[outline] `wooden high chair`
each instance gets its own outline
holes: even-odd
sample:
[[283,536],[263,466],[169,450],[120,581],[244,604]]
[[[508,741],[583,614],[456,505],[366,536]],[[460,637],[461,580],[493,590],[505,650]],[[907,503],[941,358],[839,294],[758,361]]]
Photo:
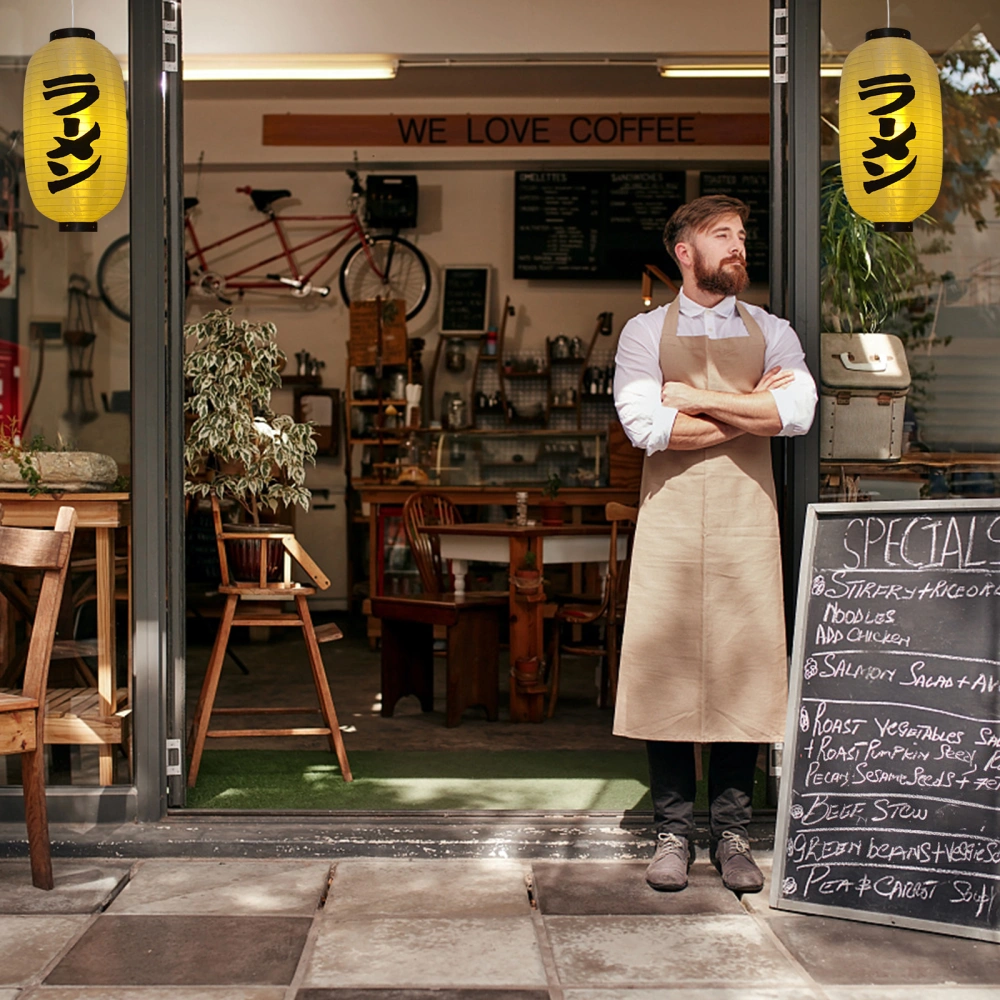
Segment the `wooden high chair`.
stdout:
[[[188,787],[196,784],[206,737],[225,738],[271,736],[327,735],[332,749],[336,752],[344,781],[352,782],[352,775],[320,653],[318,643],[342,638],[342,634],[334,623],[314,629],[306,598],[330,586],[330,581],[300,545],[292,532],[226,531],[223,525],[218,500],[213,496],[211,500],[219,558],[221,577],[220,593],[226,595],[226,602],[193,720]],[[297,627],[302,628],[324,726],[275,729],[209,729],[211,714],[299,714],[317,711],[309,707],[259,707],[215,708],[214,703],[230,633],[233,626]],[[254,541],[260,550],[257,579],[249,582],[235,581],[230,574],[227,545],[235,541]],[[268,580],[268,551],[273,544],[282,546],[283,568],[281,581]],[[284,602],[295,601],[295,613],[264,613],[259,605],[264,602]],[[304,585],[291,580],[291,563],[294,558],[316,586]],[[238,611],[241,600],[250,605],[244,613]]]
[[60,507],[53,531],[41,529],[0,527],[0,567],[21,570],[45,570],[32,624],[23,685],[20,693],[0,693],[0,755],[21,754],[22,783],[33,885],[41,889],[52,890],[53,882],[45,791],[43,738],[48,671],[77,518],[76,511],[70,507]]

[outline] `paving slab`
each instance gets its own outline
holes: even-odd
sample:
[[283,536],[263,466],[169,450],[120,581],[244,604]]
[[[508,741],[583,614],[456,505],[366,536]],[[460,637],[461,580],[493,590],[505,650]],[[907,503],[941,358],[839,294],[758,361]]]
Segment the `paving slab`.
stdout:
[[455,859],[423,861],[411,860],[393,861],[348,860],[336,863],[323,918],[346,919],[417,916],[426,917],[502,917],[531,915],[526,881],[531,869],[525,861]]
[[46,985],[152,985],[288,985],[295,971],[311,924],[310,918],[262,916],[209,916],[115,915],[101,915],[47,977]]
[[804,986],[804,979],[749,916],[556,916],[543,918],[563,987],[691,985],[726,987],[747,986]]
[[23,985],[40,976],[48,964],[56,958],[85,927],[90,918],[83,915],[70,915],[24,916],[0,916],[0,986]]
[[0,912],[7,914],[86,914],[100,911],[128,879],[131,865],[123,862],[53,858],[54,890],[39,890],[32,885],[29,858],[0,860]]
[[[30,995],[37,1000],[284,1000],[287,991],[285,987],[222,986],[218,987],[205,986],[193,987],[116,987],[42,986]],[[1,994],[0,1000],[7,1000]]]
[[763,918],[794,958],[816,982],[826,985],[983,985],[1000,983],[1000,944],[855,921],[772,910]]
[[261,915],[291,914],[309,916],[317,910],[328,885],[330,866],[326,861],[288,860],[145,860],[137,864],[130,883],[114,901],[107,912],[116,914]]
[[646,861],[622,862],[539,861],[532,864],[533,888],[539,911],[544,915],[643,915],[720,914],[743,915],[744,911],[736,895],[722,885],[719,875],[708,861],[697,862],[690,868],[688,888],[680,892],[656,892],[645,883]]
[[[564,1000],[827,1000],[827,994],[821,990],[804,987],[755,987],[750,986],[737,989],[723,988],[684,987],[666,990],[662,988],[648,989],[574,989],[564,990]],[[920,1000],[911,996],[908,1000]]]
[[386,918],[346,921],[323,918],[307,966],[302,987],[468,988],[479,987],[545,987],[546,979],[531,915],[522,917],[464,918]]
[[1000,995],[1000,986],[976,986],[911,985],[903,987],[825,987],[822,995],[829,1000],[996,1000]]
[[482,988],[470,989],[315,989],[298,990],[295,1000],[549,1000],[549,990],[515,990]]

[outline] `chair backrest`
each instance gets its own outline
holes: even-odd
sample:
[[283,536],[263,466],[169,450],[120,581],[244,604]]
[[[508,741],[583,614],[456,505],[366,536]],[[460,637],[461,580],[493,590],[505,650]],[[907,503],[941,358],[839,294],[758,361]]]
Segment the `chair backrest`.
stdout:
[[445,577],[445,569],[441,560],[439,539],[421,530],[424,526],[454,524],[463,522],[458,510],[450,499],[443,495],[420,490],[410,495],[405,502],[402,515],[405,533],[420,576],[422,588],[426,594],[436,596],[449,591],[448,581]]
[[616,623],[623,612],[628,582],[628,574],[631,552],[631,545],[633,532],[629,532],[626,557],[620,563],[617,556],[619,527],[624,524],[635,524],[638,512],[637,508],[628,506],[615,502],[608,502],[605,508],[605,517],[612,525],[607,589],[607,611],[609,623]]
[[42,581],[32,626],[22,694],[39,701],[39,717],[42,718],[49,666],[77,519],[76,511],[70,507],[59,507],[54,530],[27,528],[0,527],[0,569],[43,570]]
[[[280,582],[268,577],[268,563],[274,555],[271,547],[281,545],[283,552],[300,565],[318,589],[329,589],[331,581],[304,549],[293,534],[284,532],[247,531],[226,533],[222,520],[220,504],[217,497],[211,496],[211,506],[219,558],[221,586],[231,586],[231,581],[227,544],[245,544],[256,542],[252,552],[255,558],[255,578],[247,584],[264,588],[288,587],[290,579],[287,567]],[[239,572],[239,560],[236,568]]]

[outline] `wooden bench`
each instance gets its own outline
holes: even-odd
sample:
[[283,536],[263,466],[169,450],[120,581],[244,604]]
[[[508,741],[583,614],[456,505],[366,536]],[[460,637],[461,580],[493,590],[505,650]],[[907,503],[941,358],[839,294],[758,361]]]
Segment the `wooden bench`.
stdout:
[[381,620],[381,661],[382,715],[390,718],[399,699],[408,695],[416,695],[424,712],[433,711],[433,688],[434,626],[443,626],[446,631],[446,727],[457,727],[466,708],[473,706],[483,706],[490,721],[498,719],[499,685],[499,616],[508,614],[508,593],[467,593],[463,601],[456,602],[453,595],[426,597],[372,597],[373,616]]

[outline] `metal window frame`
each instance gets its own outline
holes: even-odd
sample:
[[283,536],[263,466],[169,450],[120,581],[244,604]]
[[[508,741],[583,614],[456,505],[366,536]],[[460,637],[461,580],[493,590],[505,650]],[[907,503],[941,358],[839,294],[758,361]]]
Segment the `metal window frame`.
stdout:
[[[183,712],[184,607],[183,498],[183,383],[182,374],[184,297],[180,71],[164,71],[165,42],[172,42],[176,59],[180,36],[180,0],[129,0],[129,172],[131,254],[132,522],[133,598],[133,784],[102,787],[53,786],[46,789],[51,822],[118,824],[129,822],[155,822],[166,815],[167,799],[165,739],[177,724],[168,725],[167,712],[171,697]],[[0,815],[4,819],[24,818],[20,788],[0,788]],[[169,268],[164,268],[164,257],[150,249],[167,245]],[[178,663],[181,680],[179,699],[176,684]]]

